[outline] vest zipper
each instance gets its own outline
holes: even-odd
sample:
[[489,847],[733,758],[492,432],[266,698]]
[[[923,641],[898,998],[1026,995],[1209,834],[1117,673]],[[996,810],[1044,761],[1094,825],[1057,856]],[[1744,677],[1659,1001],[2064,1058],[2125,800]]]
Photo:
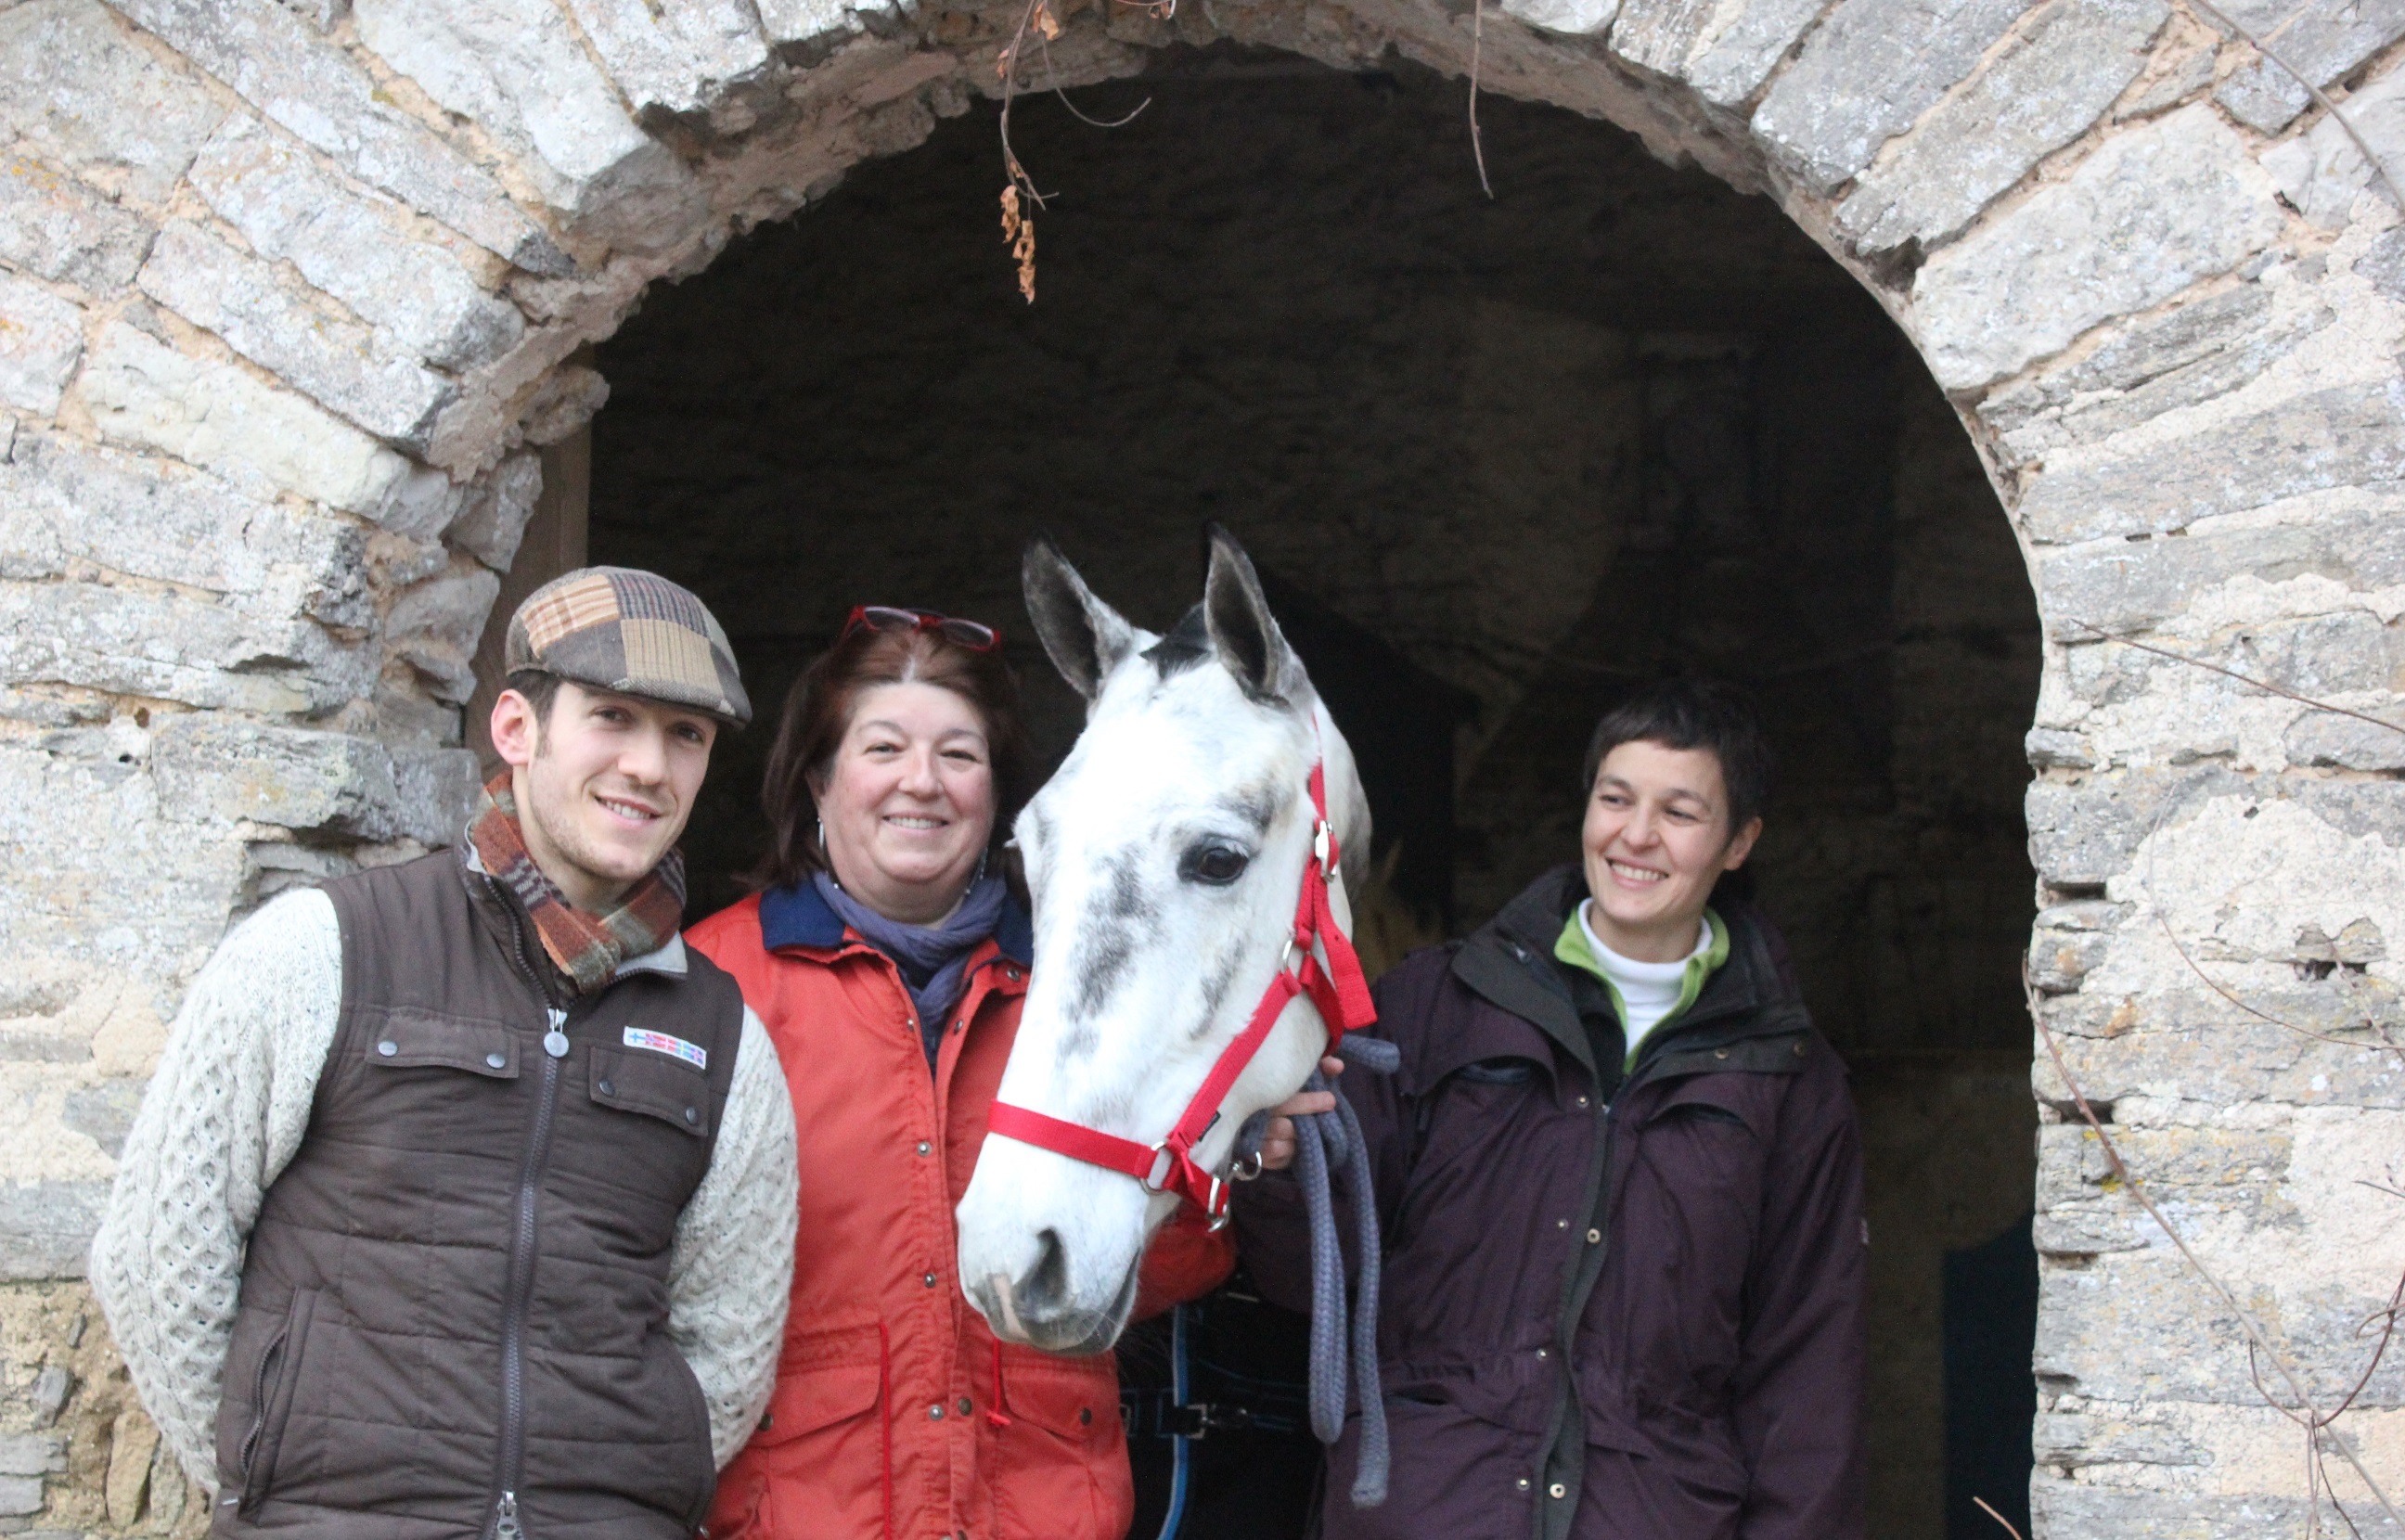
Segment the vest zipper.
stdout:
[[[541,1180],[547,1158],[559,1087],[561,1060],[569,1046],[563,1031],[569,1013],[558,1005],[527,955],[525,928],[514,905],[503,899],[515,942],[512,959],[545,1003],[547,1021],[543,1042],[542,1076],[520,1174],[502,1324],[502,1413],[494,1509],[485,1533],[489,1540],[524,1540],[515,1491],[523,1477],[525,1449],[525,1337],[534,1281],[534,1252]],[[499,889],[488,875],[485,879],[499,897]]]

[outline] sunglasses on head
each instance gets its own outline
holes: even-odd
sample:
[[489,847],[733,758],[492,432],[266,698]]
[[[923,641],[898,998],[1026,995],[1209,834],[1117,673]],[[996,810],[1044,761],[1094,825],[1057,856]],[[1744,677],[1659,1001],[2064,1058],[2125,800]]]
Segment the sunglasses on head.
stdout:
[[984,652],[998,651],[1001,641],[998,630],[980,623],[918,609],[867,605],[854,606],[839,636],[838,641],[862,629],[881,633],[912,631],[932,633],[953,644],[972,651]]

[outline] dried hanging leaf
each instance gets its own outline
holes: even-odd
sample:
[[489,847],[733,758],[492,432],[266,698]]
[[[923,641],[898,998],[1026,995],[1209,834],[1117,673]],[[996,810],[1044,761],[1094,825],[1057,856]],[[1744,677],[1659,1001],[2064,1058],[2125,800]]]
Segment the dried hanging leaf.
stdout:
[[1015,182],[1006,188],[1001,196],[1003,231],[1018,266],[1019,287],[1026,302],[1032,304],[1035,298],[1035,239],[1031,212],[1022,212],[1019,188]]
[[995,66],[998,79],[1007,82],[1011,77],[1016,44],[1005,46],[998,54]]
[[1048,0],[1035,0],[1034,14],[1034,24],[1048,41],[1062,36],[1062,25]]

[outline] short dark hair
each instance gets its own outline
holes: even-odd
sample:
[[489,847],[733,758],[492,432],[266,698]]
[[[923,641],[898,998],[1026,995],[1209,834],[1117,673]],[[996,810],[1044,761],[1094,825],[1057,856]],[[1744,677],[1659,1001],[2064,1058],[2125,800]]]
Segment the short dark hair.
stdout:
[[1604,715],[1593,734],[1585,758],[1582,794],[1591,793],[1602,763],[1615,748],[1628,742],[1652,742],[1672,749],[1709,749],[1718,759],[1723,778],[1732,836],[1761,813],[1772,791],[1773,756],[1751,697],[1737,687],[1715,680],[1674,677],[1644,686]]
[[757,887],[792,887],[806,882],[826,864],[811,781],[826,772],[851,724],[855,704],[865,690],[915,680],[952,692],[975,709],[984,728],[994,785],[996,817],[988,849],[998,849],[1009,837],[1016,813],[1033,791],[1034,754],[1023,724],[1017,676],[998,650],[972,651],[929,630],[876,630],[863,625],[843,636],[803,672],[787,695],[764,777],[763,808],[770,827],[770,847],[748,877]]
[[538,739],[547,726],[548,716],[562,683],[560,677],[543,670],[523,669],[508,674],[504,687],[525,697],[533,710]]

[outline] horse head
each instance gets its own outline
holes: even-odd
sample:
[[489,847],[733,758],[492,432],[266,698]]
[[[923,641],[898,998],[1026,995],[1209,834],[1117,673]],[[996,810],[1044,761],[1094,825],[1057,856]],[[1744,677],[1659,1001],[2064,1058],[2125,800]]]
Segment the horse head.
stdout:
[[[1214,528],[1204,598],[1164,637],[1137,628],[1096,595],[1048,541],[1030,547],[1022,567],[1027,607],[1051,662],[1088,702],[1088,721],[1061,769],[1020,812],[1014,830],[1034,903],[1036,966],[996,1102],[1146,1147],[1160,1145],[1294,959],[1289,945],[1319,822],[1309,787],[1315,763],[1323,769],[1329,819],[1348,876],[1370,851],[1370,817],[1349,749],[1269,610],[1251,563],[1232,538]],[[1096,1352],[1111,1346],[1129,1319],[1146,1239],[1184,1200],[1171,1190],[998,1131],[990,1132],[958,1211],[960,1273],[966,1295],[1000,1337],[1056,1352]],[[1307,995],[1287,1001],[1190,1154],[1197,1168],[1222,1172],[1245,1119],[1297,1091],[1327,1045],[1328,1030]],[[1339,926],[1349,925],[1339,882],[1332,894]]]

